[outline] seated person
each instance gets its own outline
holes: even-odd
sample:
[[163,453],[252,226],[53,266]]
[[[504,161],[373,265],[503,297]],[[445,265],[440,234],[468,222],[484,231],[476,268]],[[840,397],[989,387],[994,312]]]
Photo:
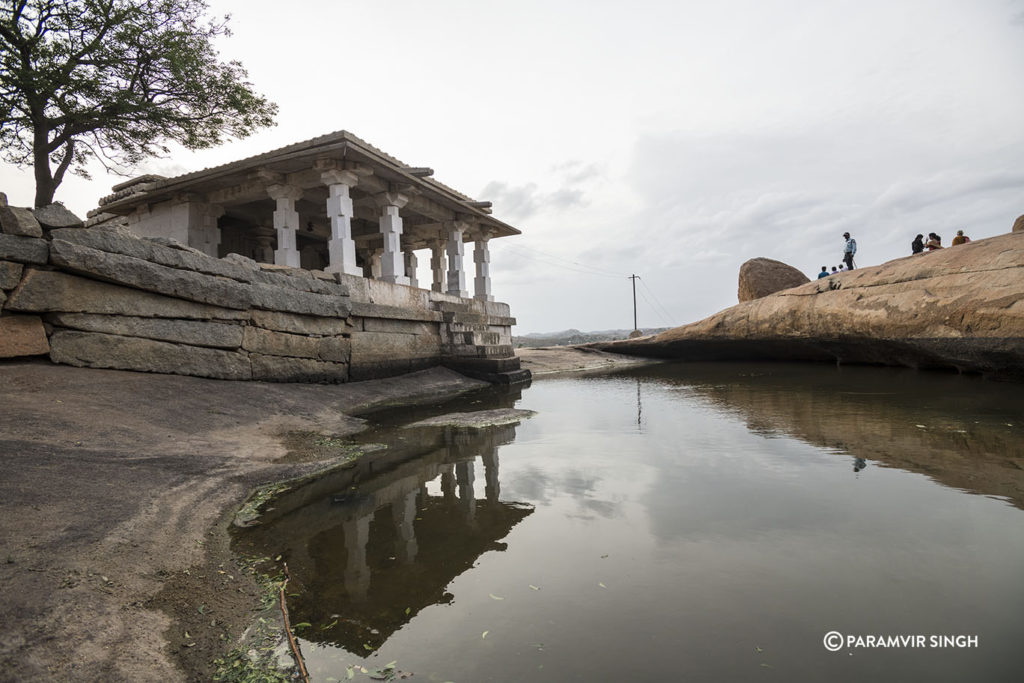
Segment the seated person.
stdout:
[[821,268],[821,272],[817,274],[817,278],[820,279],[828,276],[829,272],[827,271],[826,266],[822,266]]
[[956,235],[953,239],[951,244],[954,246],[970,242],[970,238],[964,235],[963,230],[958,230]]
[[925,247],[930,251],[943,248],[941,244],[941,237],[934,233],[929,233],[929,240],[925,243]]

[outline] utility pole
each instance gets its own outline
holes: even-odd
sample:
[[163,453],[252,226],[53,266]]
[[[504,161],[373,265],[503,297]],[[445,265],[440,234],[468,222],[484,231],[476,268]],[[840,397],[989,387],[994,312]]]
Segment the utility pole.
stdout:
[[634,324],[634,332],[638,331],[637,320],[636,295],[636,280],[639,276],[633,274],[628,278],[632,280],[633,300]]

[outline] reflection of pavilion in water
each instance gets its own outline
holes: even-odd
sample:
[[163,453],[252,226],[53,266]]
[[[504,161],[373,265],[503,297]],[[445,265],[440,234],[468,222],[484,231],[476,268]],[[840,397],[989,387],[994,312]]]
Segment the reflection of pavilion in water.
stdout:
[[[290,569],[289,606],[294,623],[308,622],[312,626],[299,633],[308,640],[339,645],[362,656],[378,647],[426,606],[451,602],[454,597],[445,589],[454,578],[471,568],[483,553],[507,548],[501,541],[517,523],[532,512],[531,506],[500,501],[498,449],[515,438],[515,424],[472,430],[441,428],[399,430],[384,453],[365,456],[355,468],[337,472],[275,502],[275,507],[263,517],[264,523],[247,534],[264,553],[284,556]],[[477,499],[474,485],[482,467],[484,497]]]

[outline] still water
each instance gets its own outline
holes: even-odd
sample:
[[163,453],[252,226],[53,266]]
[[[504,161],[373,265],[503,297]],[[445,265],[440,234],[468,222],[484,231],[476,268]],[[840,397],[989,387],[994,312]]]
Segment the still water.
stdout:
[[[291,575],[289,607],[305,658],[313,681],[366,680],[373,674],[420,681],[848,681],[881,680],[1020,681],[1024,675],[1024,393],[1020,385],[903,370],[778,364],[686,364],[647,367],[604,377],[540,380],[518,394],[486,393],[414,416],[512,406],[537,412],[518,424],[476,429],[395,427],[410,414],[371,416],[379,427],[362,437],[389,447],[279,499],[263,517],[264,524],[238,537],[246,551],[287,559]],[[869,647],[868,637],[903,637],[902,647]]]

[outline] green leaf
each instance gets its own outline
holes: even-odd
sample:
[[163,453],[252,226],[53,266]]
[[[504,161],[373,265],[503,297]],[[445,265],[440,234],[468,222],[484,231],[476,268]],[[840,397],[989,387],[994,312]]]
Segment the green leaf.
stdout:
[[293,630],[297,630],[299,629],[311,627],[311,623],[307,622],[301,622],[293,625]]

